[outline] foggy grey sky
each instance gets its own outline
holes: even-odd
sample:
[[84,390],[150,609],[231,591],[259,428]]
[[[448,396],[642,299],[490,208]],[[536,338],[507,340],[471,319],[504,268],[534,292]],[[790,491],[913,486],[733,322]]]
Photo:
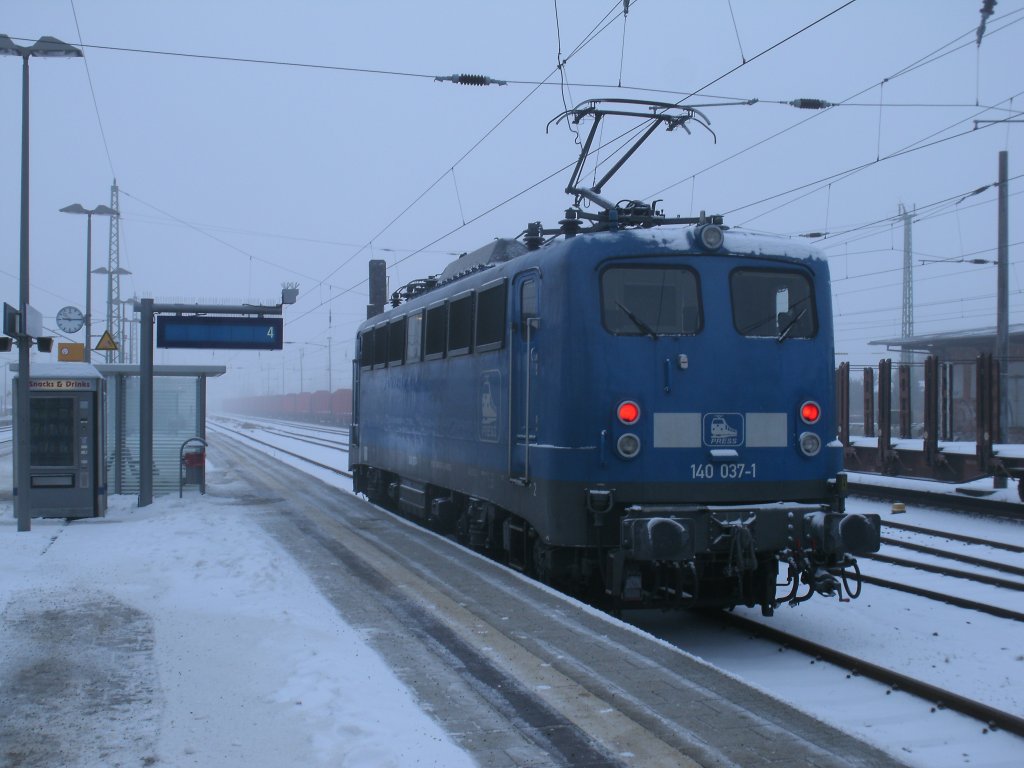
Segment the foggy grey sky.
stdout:
[[[1004,120],[1024,104],[1024,0],[999,0],[979,49],[975,37],[982,0],[789,0],[682,0],[633,0],[624,22],[621,0],[522,0],[518,3],[307,0],[273,3],[256,0],[0,0],[0,32],[27,46],[46,34],[83,47],[87,60],[31,60],[31,225],[32,301],[55,332],[54,314],[67,303],[84,308],[85,217],[57,213],[69,203],[109,204],[113,177],[121,188],[122,265],[134,273],[122,281],[122,294],[168,301],[277,301],[283,281],[300,283],[299,303],[286,310],[285,353],[158,352],[157,362],[224,363],[235,372],[218,386],[254,393],[297,391],[300,361],[306,390],[327,387],[327,339],[332,339],[334,387],[348,383],[354,328],[365,315],[367,259],[386,258],[391,289],[439,270],[454,256],[500,236],[515,236],[533,219],[554,226],[571,200],[563,191],[578,149],[564,123],[545,131],[547,122],[566,107],[593,97],[650,98],[691,104],[757,99],[756,105],[707,108],[715,135],[658,132],[605,189],[607,198],[662,199],[666,214],[725,213],[727,225],[791,235],[819,231],[833,272],[838,357],[859,366],[883,354],[866,341],[899,336],[903,234],[897,206],[919,209],[914,226],[916,333],[995,325],[995,266],[958,263],[959,258],[996,258],[996,187],[960,201],[967,193],[996,182],[998,151],[1009,150],[1011,324],[1024,304],[1018,258],[1021,124],[974,127],[973,120]],[[21,125],[21,61],[0,56],[0,258],[0,299],[17,304]],[[469,87],[433,80],[457,72],[509,80],[507,86]],[[93,286],[94,341],[104,329],[106,281],[96,277]],[[93,266],[106,264],[108,226],[95,218]],[[820,98],[839,105],[816,113],[784,104],[797,98]],[[605,140],[632,126],[608,122]],[[567,86],[559,85],[559,42]]]

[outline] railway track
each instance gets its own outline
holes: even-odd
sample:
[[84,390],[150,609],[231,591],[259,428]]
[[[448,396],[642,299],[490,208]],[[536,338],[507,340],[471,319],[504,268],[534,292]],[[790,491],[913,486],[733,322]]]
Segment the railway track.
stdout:
[[[930,562],[902,557],[884,552],[860,556],[858,560],[881,563],[907,569],[945,576],[964,582],[972,582],[1015,592],[1024,591],[1024,567],[917,542],[904,540],[884,535],[881,540],[885,548],[902,549],[931,558],[938,562]],[[1004,607],[912,585],[903,580],[895,581],[861,573],[860,582],[903,592],[1015,621],[1024,621],[1024,613]],[[1024,553],[1024,547],[1015,544],[911,525],[883,522],[883,527],[904,533],[1016,554]],[[948,565],[944,561],[971,566],[970,571]],[[991,575],[982,571],[994,572],[1018,578]]]
[[[894,690],[901,690],[932,703],[934,708],[952,710],[985,723],[987,727],[1000,729],[1024,737],[1024,719],[951,691],[919,680],[891,669],[732,613],[722,613],[723,620],[736,627],[848,670],[851,675],[860,675],[874,680]],[[892,589],[967,609],[976,610],[1015,621],[1024,621],[1024,614],[1010,610],[861,574],[860,582]],[[970,544],[984,545],[1016,553],[1024,552],[1024,547],[897,523],[885,523],[890,529],[947,538]],[[265,446],[341,476],[352,477],[348,472],[312,459],[218,422],[216,428],[256,444]],[[1024,570],[980,559],[887,538],[886,543],[925,553],[946,556],[954,555],[958,560],[982,567],[1003,569],[1012,574],[1024,576]],[[986,580],[973,573],[935,567],[939,572],[960,578],[966,578],[1013,590],[1024,591],[1024,583],[995,579]],[[920,569],[921,563],[883,556],[878,561]],[[289,435],[289,439],[304,441],[317,446],[321,444],[308,436]],[[933,570],[927,565],[921,570]]]
[[1024,503],[960,494],[938,493],[924,490],[895,488],[851,481],[848,485],[850,494],[874,500],[912,504],[960,512],[971,512],[1004,517],[1017,520],[1024,520]]
[[1024,613],[993,605],[936,591],[879,578],[868,575],[862,574],[858,577],[860,582],[894,590],[962,608],[977,611],[998,617],[1024,623]]
[[945,531],[937,531],[933,529],[901,523],[882,521],[883,527],[906,532],[927,534],[965,543],[982,545],[1015,553],[1024,553],[1024,547],[1010,543],[991,540]]
[[850,675],[868,677],[887,686],[892,690],[900,690],[931,702],[935,709],[951,709],[987,724],[988,728],[998,728],[1019,736],[1024,736],[1024,719],[996,708],[851,655],[732,613],[723,613],[722,618],[726,623],[810,656],[846,669]]
[[346,427],[340,427],[306,421],[298,421],[249,416],[220,416],[219,419],[229,419],[241,423],[250,423],[261,427],[267,425],[274,427],[285,426],[325,433],[348,436],[350,430]]
[[335,449],[347,452],[350,443],[324,438],[320,438],[299,432],[269,428],[263,428],[265,432],[303,441],[312,444]]
[[[1024,591],[1024,583],[969,571],[964,571],[917,561],[880,554],[873,554],[869,555],[859,555],[859,559],[875,561],[936,574],[949,576],[992,586],[1019,591]],[[1010,569],[1015,573],[1024,573],[1023,569],[998,564],[984,565],[984,567],[994,567]]]
[[[226,432],[250,442],[265,446],[313,465],[345,477],[351,477],[351,473],[328,464],[314,460],[302,454],[283,448],[276,444],[259,439],[243,431],[232,428],[220,423],[211,421],[209,425],[215,430]],[[290,438],[316,445],[322,446],[322,443],[306,438]]]

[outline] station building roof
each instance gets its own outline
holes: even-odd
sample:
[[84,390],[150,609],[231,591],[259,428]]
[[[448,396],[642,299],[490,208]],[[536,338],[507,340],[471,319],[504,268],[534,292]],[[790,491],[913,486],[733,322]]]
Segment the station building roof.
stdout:
[[[136,364],[93,364],[78,362],[37,362],[33,361],[30,366],[30,375],[33,379],[37,377],[54,378],[89,378],[112,375],[140,376],[140,366]],[[226,374],[226,366],[210,365],[154,365],[154,376],[161,377],[167,376],[194,377],[202,376],[217,377]],[[10,370],[14,373],[18,372],[18,363],[10,363]]]
[[[982,328],[914,336],[906,338],[902,337],[869,341],[870,345],[884,346],[888,349],[909,351],[936,355],[945,360],[955,360],[973,359],[981,352],[994,352],[996,341],[996,329],[990,326]],[[1009,333],[1010,357],[1015,358],[1024,358],[1024,324],[1011,324],[1008,329]]]
[[[199,376],[216,377],[226,374],[226,366],[214,365],[177,365],[154,365],[154,376],[184,376],[195,377]],[[136,364],[98,364],[94,366],[104,375],[140,375],[140,366]]]

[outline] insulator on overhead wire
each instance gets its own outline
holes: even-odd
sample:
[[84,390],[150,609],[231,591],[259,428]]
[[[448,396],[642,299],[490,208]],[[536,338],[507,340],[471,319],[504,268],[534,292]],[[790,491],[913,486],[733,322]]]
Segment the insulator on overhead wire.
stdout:
[[994,12],[994,6],[997,4],[995,0],[983,0],[980,12],[981,16],[981,21],[977,30],[976,36],[977,40],[977,44],[979,48],[986,29],[986,23],[988,19]]
[[831,103],[820,99],[796,99],[787,103],[790,104],[788,105],[801,109],[824,109],[835,105]]
[[490,85],[507,85],[507,81],[495,79],[488,76],[467,74],[454,74],[450,76],[436,76],[434,81],[448,81],[457,84],[481,86]]

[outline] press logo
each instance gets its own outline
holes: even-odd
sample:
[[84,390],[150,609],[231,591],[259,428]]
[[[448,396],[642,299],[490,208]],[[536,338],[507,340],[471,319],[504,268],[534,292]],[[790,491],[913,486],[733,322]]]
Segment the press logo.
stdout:
[[744,424],[743,415],[738,413],[713,413],[703,415],[703,433],[704,445],[712,447],[722,447],[741,446],[744,441]]

